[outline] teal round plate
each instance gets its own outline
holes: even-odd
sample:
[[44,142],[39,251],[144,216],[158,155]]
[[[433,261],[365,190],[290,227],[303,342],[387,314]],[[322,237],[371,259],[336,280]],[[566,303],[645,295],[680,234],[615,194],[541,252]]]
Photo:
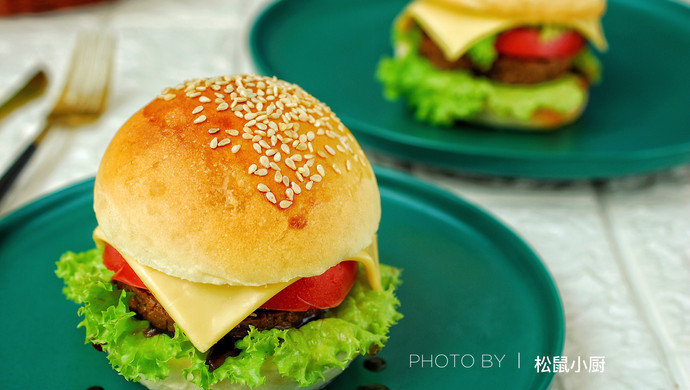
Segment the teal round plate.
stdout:
[[391,102],[384,99],[381,86],[374,77],[377,65],[382,57],[391,55],[391,24],[409,0],[284,0],[273,4],[262,13],[253,26],[250,36],[250,47],[257,70],[297,84],[332,107],[363,145],[405,159],[472,173],[545,179],[577,179],[600,178],[648,172],[690,162],[690,139],[688,105],[690,95],[690,8],[679,3],[662,0],[610,0],[603,22],[610,49],[601,55],[604,73],[602,84],[592,87],[589,104],[583,116],[574,123],[552,133],[498,131],[462,123],[446,129],[417,122],[403,101]]
[[[376,169],[382,197],[383,215],[379,233],[380,257],[382,262],[402,268],[404,282],[399,291],[403,319],[391,330],[389,342],[379,355],[388,365],[382,372],[373,372],[364,368],[364,358],[358,359],[327,388],[352,390],[364,384],[382,384],[392,389],[431,389],[454,388],[481,389],[546,389],[552,380],[553,374],[537,372],[534,367],[537,356],[561,356],[564,339],[564,317],[558,292],[546,268],[530,248],[505,226],[478,208],[450,194],[394,171]],[[127,382],[111,369],[104,354],[84,343],[84,329],[77,329],[77,306],[62,296],[62,282],[54,275],[55,263],[63,252],[87,250],[92,247],[91,234],[97,223],[92,210],[92,181],[87,181],[46,197],[19,210],[0,221],[0,303],[5,314],[0,329],[3,339],[0,354],[4,373],[0,378],[0,388],[79,389],[100,386],[107,390],[140,388],[138,384]]]

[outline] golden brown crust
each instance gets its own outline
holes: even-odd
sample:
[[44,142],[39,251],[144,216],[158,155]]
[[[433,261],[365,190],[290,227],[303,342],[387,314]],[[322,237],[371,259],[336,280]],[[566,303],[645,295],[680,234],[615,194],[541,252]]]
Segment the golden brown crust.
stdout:
[[143,264],[174,276],[197,282],[221,284],[257,285],[287,281],[297,277],[317,275],[369,245],[377,229],[380,217],[379,193],[371,167],[355,139],[328,108],[298,87],[278,80],[249,74],[193,81],[168,89],[129,119],[114,137],[103,158],[95,182],[94,207],[100,227],[111,245]]
[[519,16],[521,20],[535,22],[556,22],[569,21],[575,19],[583,19],[598,18],[602,16],[606,7],[606,0],[580,0],[576,1],[568,0],[417,0],[423,2],[444,3],[472,13],[483,14],[491,16],[511,18]]

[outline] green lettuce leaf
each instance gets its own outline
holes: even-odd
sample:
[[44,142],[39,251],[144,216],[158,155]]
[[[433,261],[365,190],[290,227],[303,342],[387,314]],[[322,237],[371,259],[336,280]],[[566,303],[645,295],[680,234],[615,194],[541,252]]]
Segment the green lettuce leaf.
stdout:
[[327,318],[311,322],[297,329],[259,331],[253,328],[235,346],[241,350],[238,356],[229,358],[211,373],[205,363],[206,353],[200,353],[178,327],[173,338],[163,334],[148,337],[143,334],[150,327],[147,321],[136,319],[126,305],[131,294],[117,289],[109,281],[112,274],[102,263],[102,250],[95,249],[82,253],[65,253],[57,264],[56,275],[65,281],[63,292],[67,298],[82,305],[77,312],[84,318],[78,326],[86,329],[86,343],[102,344],[112,366],[124,377],[133,381],[162,379],[170,375],[170,366],[180,359],[189,359],[182,373],[198,386],[205,389],[222,380],[245,384],[251,387],[259,386],[266,380],[261,371],[267,361],[273,364],[283,376],[291,378],[301,385],[310,385],[323,378],[323,371],[333,367],[345,367],[348,361],[360,354],[375,353],[385,344],[389,328],[403,316],[396,310],[400,304],[393,292],[400,283],[400,270],[381,264],[383,291],[373,291],[368,285],[365,272],[360,268],[358,279],[347,298],[339,307],[328,312]]
[[467,53],[471,60],[477,67],[483,71],[486,71],[490,69],[498,56],[498,53],[495,48],[495,44],[497,36],[493,35],[483,39],[472,46]]
[[597,84],[601,82],[602,76],[602,65],[598,58],[595,56],[590,48],[586,47],[574,58],[573,65],[577,71],[583,74],[587,78],[590,83]]
[[471,119],[485,111],[489,111],[495,116],[526,121],[539,109],[548,109],[565,114],[573,111],[584,104],[588,94],[581,89],[579,77],[573,74],[567,75],[554,81],[532,85],[511,85],[494,82],[488,78],[475,76],[471,72],[462,70],[440,70],[427,60],[418,55],[418,44],[413,30],[408,32],[396,32],[394,36],[409,48],[403,55],[392,57],[383,57],[379,63],[376,75],[384,88],[384,96],[390,100],[405,98],[408,105],[412,108],[416,119],[436,125],[447,126],[452,125],[455,121]]

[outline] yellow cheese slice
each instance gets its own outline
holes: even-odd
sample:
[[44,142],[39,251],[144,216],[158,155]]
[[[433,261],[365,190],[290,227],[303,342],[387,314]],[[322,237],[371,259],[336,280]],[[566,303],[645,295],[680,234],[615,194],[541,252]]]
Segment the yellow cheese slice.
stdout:
[[[120,252],[126,261],[199,351],[205,352],[233,328],[276,294],[299,278],[283,283],[270,284],[263,286],[242,286],[216,285],[193,282],[168,275],[149,267],[142,265]],[[376,238],[373,243],[359,254],[345,260],[359,261],[363,264],[372,288],[380,290],[381,286]],[[100,247],[108,241],[98,226],[93,234],[94,240]]]
[[[438,44],[447,60],[454,61],[460,58],[471,46],[485,38],[517,26],[531,24],[527,21],[516,18],[503,18],[477,14],[464,13],[451,5],[441,2],[415,1],[408,6],[401,17],[400,23],[405,23],[410,18],[414,19],[429,36]],[[558,24],[568,25],[581,33],[599,49],[603,50],[607,46],[600,20],[596,19],[576,20]]]

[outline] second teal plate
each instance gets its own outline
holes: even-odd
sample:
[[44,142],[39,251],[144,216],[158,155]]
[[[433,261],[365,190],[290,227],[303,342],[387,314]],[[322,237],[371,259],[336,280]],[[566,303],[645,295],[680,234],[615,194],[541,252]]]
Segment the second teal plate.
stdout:
[[604,68],[603,83],[593,88],[588,108],[582,118],[557,132],[545,133],[521,133],[489,130],[462,124],[449,128],[437,128],[415,121],[404,102],[391,103],[383,98],[381,88],[374,75],[379,59],[391,53],[390,32],[392,22],[408,0],[283,0],[266,9],[254,24],[250,38],[250,48],[259,72],[296,83],[331,107],[351,129],[363,145],[406,159],[473,173],[546,179],[575,179],[598,178],[649,172],[690,162],[690,139],[688,105],[690,95],[690,10],[687,6],[664,0],[611,0],[603,22],[611,49],[601,56]]

